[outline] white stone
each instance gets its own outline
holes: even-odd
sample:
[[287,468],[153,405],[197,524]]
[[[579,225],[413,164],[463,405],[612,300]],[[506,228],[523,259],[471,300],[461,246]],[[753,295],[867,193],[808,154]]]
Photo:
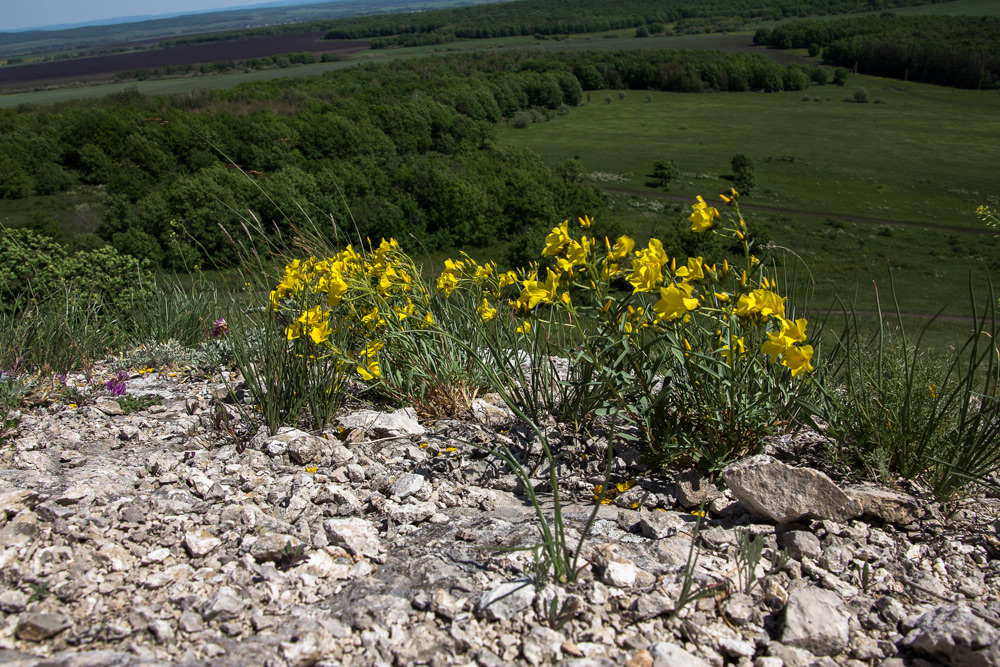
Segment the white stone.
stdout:
[[207,530],[203,528],[199,528],[185,534],[184,543],[188,551],[192,557],[203,557],[207,555],[223,543],[221,540],[213,535]]
[[353,555],[374,558],[378,556],[380,548],[380,541],[375,527],[367,520],[356,517],[324,520],[323,526],[332,545],[341,546]]
[[603,572],[602,579],[608,585],[620,588],[626,588],[631,587],[635,584],[638,573],[636,566],[630,561],[622,559],[608,560]]
[[811,587],[797,588],[790,593],[785,612],[785,625],[781,641],[786,645],[806,650],[817,656],[835,656],[847,649],[849,638],[849,618],[840,608],[843,604],[839,595],[833,591]]

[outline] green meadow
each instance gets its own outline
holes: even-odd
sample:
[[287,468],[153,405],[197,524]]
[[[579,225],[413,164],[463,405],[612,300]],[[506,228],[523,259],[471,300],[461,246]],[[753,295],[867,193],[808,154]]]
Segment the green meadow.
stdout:
[[[998,241],[974,214],[978,205],[1000,205],[997,166],[1000,162],[1000,96],[993,92],[963,91],[852,75],[846,87],[812,86],[807,92],[770,94],[744,93],[695,94],[593,91],[586,105],[524,129],[503,128],[500,141],[534,150],[551,163],[577,156],[585,172],[616,175],[620,182],[601,182],[606,189],[620,193],[614,214],[623,228],[641,240],[662,233],[667,227],[684,225],[692,198],[700,194],[710,199],[732,187],[730,159],[739,152],[754,160],[758,188],[742,201],[749,225],[765,230],[776,257],[799,257],[806,268],[798,275],[815,288],[814,303],[825,306],[857,296],[859,308],[873,310],[877,292],[883,306],[892,307],[888,278],[891,270],[902,312],[925,316],[947,307],[938,328],[960,334],[968,328],[970,271],[980,299],[988,289],[987,270],[1000,268]],[[681,173],[666,191],[649,183],[653,162],[665,158],[674,159]],[[869,104],[843,101],[861,87],[868,91]]]

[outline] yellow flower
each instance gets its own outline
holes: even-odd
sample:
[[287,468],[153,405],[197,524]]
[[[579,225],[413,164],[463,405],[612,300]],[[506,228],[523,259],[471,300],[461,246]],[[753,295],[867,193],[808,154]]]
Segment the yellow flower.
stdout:
[[682,283],[660,289],[661,299],[655,303],[653,307],[657,320],[667,319],[669,321],[673,321],[685,316],[691,311],[698,307],[698,300],[692,297],[692,289],[690,285]]
[[363,380],[368,381],[380,377],[380,367],[378,361],[374,358],[383,347],[383,341],[372,341],[366,345],[363,355],[362,363],[356,367]]
[[375,360],[371,360],[365,366],[359,365],[357,367],[357,371],[363,380],[367,382],[380,377],[380,368],[378,362]]
[[518,300],[518,303],[532,309],[540,303],[548,303],[555,299],[558,286],[558,275],[550,269],[547,269],[547,277],[546,281],[532,280],[524,280],[524,288]]
[[784,317],[784,298],[769,290],[757,289],[746,295],[741,295],[737,302],[734,312],[738,316],[758,323],[765,322],[772,316]]
[[385,324],[384,318],[380,316],[379,311],[377,306],[374,306],[371,311],[362,316],[361,323],[368,329],[372,329]]
[[581,227],[585,229],[590,229],[592,225],[593,219],[586,215],[582,217],[578,217],[578,220]]
[[810,362],[813,351],[812,346],[808,345],[802,346],[793,346],[787,349],[782,359],[782,364],[790,369],[793,378],[804,372],[809,372],[815,369]]
[[586,264],[587,257],[591,244],[591,240],[584,236],[580,242],[570,241],[567,247],[565,259],[561,258],[556,261],[561,271],[565,273],[572,273],[574,267]]
[[410,298],[408,296],[406,306],[397,307],[395,311],[397,318],[401,321],[409,317],[416,317],[416,309]]
[[619,493],[623,493],[635,486],[637,482],[634,478],[623,483],[616,484],[616,487]]
[[516,328],[516,332],[521,333],[526,335],[530,333],[531,329],[531,323],[528,321],[524,321],[522,325]]
[[782,328],[778,333],[767,333],[768,340],[762,344],[761,351],[769,355],[771,362],[776,363],[780,357],[781,363],[792,371],[792,377],[797,377],[800,373],[815,370],[810,362],[813,352],[812,345],[798,345],[806,340],[806,334],[807,320],[803,318],[791,322],[781,318]]
[[484,298],[481,305],[476,309],[480,317],[483,322],[491,321],[497,315],[497,308],[490,308],[488,301]]
[[293,340],[304,335],[309,335],[317,344],[329,337],[330,330],[328,328],[329,316],[320,306],[316,306],[304,312],[285,330],[287,340]]
[[444,272],[438,277],[436,288],[437,286],[438,291],[444,292],[446,296],[450,296],[450,295],[458,285],[458,280],[454,273]]
[[738,192],[733,188],[730,189],[730,195],[720,194],[719,196],[722,201],[728,205],[731,205],[733,201],[738,198]]
[[626,257],[633,249],[635,244],[634,240],[627,236],[621,236],[616,240],[613,248],[611,248],[609,240],[605,238],[606,245],[609,247],[608,259],[611,261],[618,261]]
[[[735,342],[737,357],[741,357],[746,353],[745,342],[743,337],[739,337]],[[728,362],[730,359],[730,349],[729,345],[725,345],[720,350],[720,356]]]
[[688,258],[686,267],[681,267],[676,270],[676,275],[687,283],[699,281],[704,279],[703,257],[697,257],[695,258]]
[[503,288],[515,284],[517,280],[517,276],[516,272],[512,271],[507,271],[499,276],[498,283],[498,287]]
[[328,318],[317,324],[313,325],[309,332],[309,336],[315,344],[319,344],[328,339],[331,333]]
[[715,225],[720,214],[717,209],[708,205],[700,195],[697,197],[698,203],[692,205],[693,212],[689,219],[692,223],[691,227],[691,231],[698,233],[712,229]]
[[545,240],[545,246],[542,251],[542,256],[554,256],[558,254],[565,245],[572,241],[568,233],[568,219],[556,227],[548,234]]

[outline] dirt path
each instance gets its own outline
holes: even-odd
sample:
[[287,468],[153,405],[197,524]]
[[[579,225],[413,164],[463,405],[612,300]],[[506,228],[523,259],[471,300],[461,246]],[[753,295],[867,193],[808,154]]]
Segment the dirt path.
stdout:
[[[743,210],[766,213],[803,216],[813,218],[834,218],[839,220],[895,226],[911,227],[981,235],[989,233],[986,229],[978,228],[960,227],[931,223],[925,223],[829,213],[822,213],[740,203]],[[603,190],[610,194],[616,194],[659,198],[683,202],[696,202],[694,197],[631,189],[625,189],[602,186]]]

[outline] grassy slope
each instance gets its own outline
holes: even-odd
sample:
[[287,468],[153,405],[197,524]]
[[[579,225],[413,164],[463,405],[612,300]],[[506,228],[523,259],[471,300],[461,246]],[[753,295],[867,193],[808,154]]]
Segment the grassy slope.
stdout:
[[[712,195],[727,190],[731,155],[746,152],[757,164],[758,191],[744,203],[803,212],[782,214],[748,211],[749,218],[769,224],[775,243],[791,248],[807,261],[817,284],[817,301],[826,305],[838,294],[850,298],[858,288],[862,308],[873,306],[872,280],[879,284],[886,304],[888,267],[892,266],[903,311],[929,314],[948,302],[951,315],[967,313],[969,269],[973,269],[981,292],[985,287],[983,265],[998,262],[997,244],[972,214],[978,203],[998,203],[994,166],[1000,159],[1000,147],[989,138],[1000,134],[1000,95],[886,81],[857,76],[844,89],[828,86],[809,90],[823,102],[802,102],[803,93],[690,95],[662,93],[631,92],[622,100],[611,90],[612,103],[604,103],[606,92],[592,92],[590,104],[527,130],[503,129],[502,142],[531,148],[551,162],[578,155],[586,170],[633,174],[629,182],[612,186],[654,193],[645,183],[654,160],[668,156],[676,161],[683,176],[669,187],[671,195]],[[663,213],[621,213],[625,226],[640,238],[659,233],[667,226],[683,224],[689,208],[676,202]],[[861,85],[885,104],[842,103],[843,96]],[[890,224],[849,220],[846,215],[888,219]],[[958,321],[947,327],[960,331],[968,325]]]

